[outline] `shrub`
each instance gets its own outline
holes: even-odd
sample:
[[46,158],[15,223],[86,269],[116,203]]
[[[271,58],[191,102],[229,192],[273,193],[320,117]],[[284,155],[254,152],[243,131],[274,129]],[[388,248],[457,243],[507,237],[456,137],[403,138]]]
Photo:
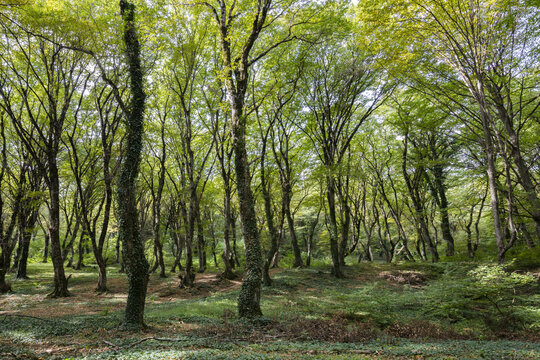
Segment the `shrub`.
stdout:
[[501,329],[514,330],[534,323],[538,320],[530,316],[529,312],[524,310],[530,307],[531,298],[521,295],[537,287],[537,280],[532,275],[507,272],[501,265],[481,265],[469,271],[465,274],[453,273],[445,273],[438,282],[430,285],[425,297],[425,314],[437,318],[445,318],[452,322],[481,319],[488,328],[496,331]]

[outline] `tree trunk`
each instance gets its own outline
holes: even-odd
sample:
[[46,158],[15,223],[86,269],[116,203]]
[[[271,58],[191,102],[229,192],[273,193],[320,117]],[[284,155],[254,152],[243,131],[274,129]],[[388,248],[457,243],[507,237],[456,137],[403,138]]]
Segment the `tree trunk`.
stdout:
[[197,247],[199,260],[199,264],[198,273],[204,273],[207,267],[206,245],[205,242],[203,225],[200,213],[200,209],[197,214]]
[[239,268],[240,264],[237,249],[237,242],[236,221],[236,216],[232,214],[231,219],[231,224],[230,222],[231,227],[232,241],[233,241],[232,246],[233,260],[234,258],[233,268],[235,267],[234,264]]
[[2,263],[0,260],[0,294],[5,294],[11,292],[12,290],[11,286],[6,281],[6,267]]
[[496,87],[490,86],[489,89],[494,97],[499,116],[504,124],[504,127],[508,136],[507,138],[510,145],[510,152],[518,171],[519,176],[518,180],[525,190],[527,199],[531,208],[530,213],[535,225],[535,228],[538,241],[540,242],[540,202],[538,198],[536,189],[531,176],[529,168],[522,157],[518,135],[514,129],[513,119],[506,109],[502,95],[498,92]]
[[138,175],[142,149],[144,126],[145,93],[143,87],[143,73],[141,67],[139,43],[135,25],[135,5],[122,0],[120,0],[120,10],[124,25],[124,40],[126,47],[126,56],[129,68],[131,98],[129,108],[126,114],[126,152],[121,165],[121,170],[117,190],[118,201],[119,235],[122,245],[122,258],[129,282],[128,295],[123,323],[123,327],[127,329],[139,330],[145,327],[144,322],[144,315],[145,299],[147,290],[149,265],[145,257],[143,239],[142,241],[136,198],[136,179]]
[[497,177],[495,161],[495,155],[492,144],[491,135],[488,129],[484,129],[484,139],[485,143],[484,145],[486,154],[487,166],[488,183],[490,194],[492,212],[495,235],[498,251],[497,258],[499,263],[503,263],[505,259],[505,248],[504,235],[502,228],[497,187]]
[[120,263],[121,245],[120,247],[121,241],[120,243],[120,239],[117,235],[116,241],[116,245],[115,248],[116,252],[115,261],[116,264],[119,264]]
[[85,268],[84,261],[84,249],[85,231],[81,232],[78,247],[78,259],[77,263],[75,267],[76,270],[81,270],[84,266]]
[[339,252],[339,260],[341,266],[345,266],[345,258],[348,253],[348,241],[350,229],[351,219],[351,211],[346,198],[341,199],[342,204],[342,208],[344,219],[341,228],[341,240]]
[[439,199],[439,204],[441,220],[441,229],[444,241],[445,241],[447,246],[446,251],[446,256],[454,256],[454,239],[450,227],[450,223],[448,213],[448,200],[446,194],[446,190],[444,182],[443,184],[444,177],[443,170],[441,165],[435,165],[433,170],[434,174],[434,181],[436,189]]
[[16,245],[15,253],[13,257],[13,264],[12,264],[10,269],[8,269],[9,272],[13,272],[16,271],[19,265],[19,260],[21,256],[22,244],[22,238],[20,234],[16,233],[16,239],[17,239],[14,245],[15,247]]
[[70,295],[68,291],[68,281],[65,275],[60,238],[59,228],[60,224],[60,210],[59,187],[59,181],[58,170],[56,162],[56,153],[50,153],[48,161],[49,169],[49,193],[50,197],[49,218],[49,236],[51,248],[51,258],[54,269],[54,290],[48,296],[53,298],[58,297],[66,297]]
[[42,263],[47,263],[47,259],[49,255],[49,244],[50,240],[49,235],[47,232],[44,232],[44,245],[43,254]]
[[[294,259],[293,268],[303,267],[303,261],[301,256],[301,252],[299,247],[296,233],[294,224],[294,220],[290,209],[291,195],[291,190],[289,184],[282,185],[282,204],[286,219],[291,239],[292,250],[293,248]],[[277,251],[277,244],[276,249]]]
[[261,250],[253,197],[251,190],[249,168],[245,143],[245,124],[242,126],[244,119],[242,119],[242,106],[238,104],[239,100],[236,100],[232,110],[232,127],[233,145],[235,157],[235,167],[237,187],[245,248],[246,265],[245,266],[245,273],[240,292],[238,302],[238,309],[240,318],[254,318],[262,315],[260,307],[260,301],[262,270],[261,265],[262,261]]
[[264,261],[263,270],[263,283],[267,286],[272,286],[272,279],[270,278],[269,271],[272,261],[275,255],[278,250],[278,236],[277,231],[274,224],[274,217],[272,209],[271,197],[268,185],[265,177],[264,164],[264,156],[261,162],[261,185],[263,196],[265,208],[265,212],[270,239],[270,248],[269,248]]
[[[165,137],[165,124],[162,120],[161,127],[161,131],[162,153],[160,159],[160,169],[157,192],[153,200],[153,228],[152,226],[153,233],[155,252],[155,264],[159,266],[160,270],[160,278],[164,278],[166,277],[163,253],[163,246],[161,242],[161,204],[166,172],[165,164],[167,156]],[[154,194],[153,189],[151,194]]]
[[309,229],[307,243],[307,250],[306,265],[308,268],[311,264],[311,261],[313,249],[313,241],[315,233],[316,228],[318,224],[320,213],[320,208],[315,219],[311,225]]
[[233,254],[231,250],[230,239],[231,216],[231,196],[229,186],[228,187],[228,180],[225,186],[224,207],[224,251],[222,257],[225,266],[225,270],[221,276],[226,279],[233,280],[231,279],[237,278],[233,271],[234,265]]
[[192,287],[194,283],[195,277],[195,273],[193,267],[193,253],[192,248],[195,230],[197,206],[197,190],[192,183],[190,191],[189,211],[186,225],[186,239],[185,237],[186,263],[185,268],[183,276],[178,276],[181,278],[181,282],[180,287]]
[[28,279],[27,272],[27,265],[30,242],[34,233],[34,228],[38,219],[39,213],[35,208],[31,201],[23,200],[21,206],[21,211],[19,214],[19,223],[22,249],[16,275],[16,279]]
[[341,264],[340,260],[338,244],[338,231],[336,215],[335,202],[335,184],[334,179],[331,175],[327,175],[326,179],[327,181],[327,194],[328,207],[330,226],[330,246],[332,262],[332,275],[337,278],[345,278],[341,268]]
[[[402,173],[405,180],[410,197],[413,203],[414,213],[414,218],[416,222],[417,232],[418,237],[417,241],[421,241],[424,247],[427,245],[432,257],[432,262],[437,262],[439,259],[436,243],[433,242],[429,233],[429,228],[424,214],[425,212],[425,207],[420,196],[418,187],[420,178],[419,174],[424,174],[424,170],[422,166],[416,168],[414,177],[412,180],[407,170],[408,139],[408,133],[405,134],[403,153],[402,156]],[[424,254],[420,254],[423,259],[425,256],[425,249],[424,249]],[[420,253],[420,250],[417,243],[417,249]]]

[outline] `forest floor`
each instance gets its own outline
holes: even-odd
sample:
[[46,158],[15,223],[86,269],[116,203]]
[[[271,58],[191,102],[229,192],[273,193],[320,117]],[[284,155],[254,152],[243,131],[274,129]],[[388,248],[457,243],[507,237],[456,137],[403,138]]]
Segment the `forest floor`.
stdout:
[[45,295],[51,290],[52,268],[50,264],[33,263],[29,265],[30,280],[13,282],[13,293],[0,296],[0,359],[300,359],[540,359],[540,268],[501,273],[499,267],[468,263],[386,265],[382,264],[360,264],[346,267],[346,280],[334,280],[326,267],[273,270],[274,286],[263,288],[262,309],[265,317],[255,322],[247,322],[236,319],[236,302],[240,281],[221,280],[216,273],[197,274],[196,285],[193,289],[180,289],[175,273],[162,280],[154,273],[150,279],[145,317],[149,329],[141,333],[130,333],[119,330],[127,291],[127,282],[124,274],[119,274],[116,267],[109,268],[109,293],[98,294],[93,291],[98,276],[95,267],[87,267],[79,271],[69,269],[71,298],[49,299]]

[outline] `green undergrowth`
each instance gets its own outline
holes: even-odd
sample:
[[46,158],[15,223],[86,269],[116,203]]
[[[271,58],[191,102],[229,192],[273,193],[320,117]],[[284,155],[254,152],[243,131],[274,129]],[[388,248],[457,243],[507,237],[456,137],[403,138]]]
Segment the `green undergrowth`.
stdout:
[[[110,310],[104,302],[102,311],[93,315],[67,314],[59,318],[0,315],[0,357],[103,359],[344,359],[389,358],[477,359],[488,358],[529,359],[540,358],[540,295],[538,278],[531,273],[497,265],[466,262],[449,263],[359,264],[345,268],[346,278],[342,280],[332,278],[323,263],[312,268],[280,270],[273,274],[274,286],[263,288],[262,310],[265,317],[255,322],[247,322],[236,319],[236,302],[239,290],[215,291],[186,299],[172,296],[169,300],[147,305],[145,316],[149,330],[140,334],[126,333],[117,329],[122,317],[122,311]],[[31,280],[16,283],[14,296],[32,295],[44,288],[50,268],[43,264],[31,264]],[[72,278],[77,286],[94,286],[96,273],[92,268],[87,268]],[[175,279],[171,277],[164,280],[155,280],[175,286]],[[125,276],[111,270],[110,278]],[[55,299],[47,299],[47,304],[54,305]]]

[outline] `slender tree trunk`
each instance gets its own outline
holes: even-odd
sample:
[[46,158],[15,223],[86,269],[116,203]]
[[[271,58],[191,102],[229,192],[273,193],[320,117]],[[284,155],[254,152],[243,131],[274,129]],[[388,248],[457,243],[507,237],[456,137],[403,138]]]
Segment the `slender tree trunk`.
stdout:
[[498,113],[504,125],[505,130],[508,136],[507,138],[510,146],[510,152],[518,171],[519,176],[518,180],[525,190],[527,199],[531,208],[530,213],[534,221],[536,234],[538,240],[540,243],[540,203],[534,183],[533,183],[529,168],[524,161],[521,151],[519,139],[518,135],[514,129],[514,126],[512,118],[504,106],[504,101],[500,93],[492,86],[489,88],[494,96]]
[[28,279],[27,272],[27,266],[30,243],[34,233],[34,228],[38,219],[39,213],[31,198],[29,199],[25,199],[21,202],[19,216],[19,231],[21,238],[22,251],[17,270],[16,277],[18,279]]
[[161,125],[161,132],[162,152],[160,160],[160,169],[157,192],[153,200],[153,226],[152,228],[153,232],[154,244],[156,255],[155,260],[160,269],[160,278],[165,278],[166,276],[163,252],[163,246],[161,242],[161,204],[166,172],[165,164],[167,155],[165,137],[165,125],[164,120]]
[[434,169],[434,181],[439,200],[440,213],[441,221],[441,229],[444,241],[445,241],[447,246],[446,251],[446,256],[453,256],[455,251],[454,248],[454,239],[450,227],[450,223],[448,213],[448,200],[446,194],[446,190],[445,186],[443,182],[444,176],[442,167],[439,165],[435,165],[433,171]]
[[230,240],[231,214],[231,196],[229,187],[228,182],[225,186],[224,207],[224,251],[222,257],[225,267],[224,273],[222,273],[222,277],[231,280],[237,277],[236,276],[233,271],[234,265],[233,254],[231,250]]
[[[371,249],[372,235],[373,227],[375,226],[375,222],[374,222],[368,227],[364,218],[362,222],[363,229],[366,236],[366,247],[365,245],[364,250],[366,257],[366,258],[369,262],[373,261],[373,257]],[[360,259],[359,257],[359,261],[360,263]]]
[[42,263],[47,263],[47,261],[49,254],[49,236],[48,232],[45,232],[44,230],[44,243],[43,254]]
[[498,252],[497,258],[500,264],[506,259],[504,257],[505,251],[504,234],[502,228],[497,187],[497,178],[495,160],[495,156],[491,142],[491,135],[487,131],[489,130],[483,130],[486,132],[485,137],[485,150],[486,152],[488,183],[490,194],[492,213],[496,240]]
[[342,199],[342,207],[343,215],[344,219],[341,228],[341,239],[339,255],[340,266],[345,266],[345,259],[348,253],[348,240],[350,231],[351,217],[351,211],[346,199]]
[[[264,202],[265,208],[265,212],[270,239],[270,247],[267,253],[264,261],[263,272],[263,283],[267,286],[272,286],[272,279],[270,278],[269,271],[272,261],[275,255],[278,250],[278,237],[277,230],[274,224],[274,214],[273,216],[271,197],[269,190],[269,185],[266,180],[264,158],[264,149],[263,154],[261,161],[261,186]],[[265,147],[263,144],[263,148]]]
[[432,262],[438,262],[439,257],[436,245],[430,237],[428,223],[425,216],[425,207],[422,203],[418,188],[419,174],[424,174],[424,170],[422,167],[415,169],[414,179],[412,179],[407,170],[408,137],[408,133],[405,136],[402,160],[402,171],[410,197],[413,203],[414,213],[414,218],[417,223],[416,223],[418,239],[423,243],[423,247],[427,245],[432,257]]
[[19,265],[19,260],[21,256],[22,246],[22,238],[18,232],[16,235],[16,239],[17,239],[15,244],[16,248],[15,253],[13,257],[13,265],[12,263],[11,268],[7,271],[12,272],[16,271]]
[[320,210],[319,210],[316,218],[313,222],[309,228],[307,243],[307,250],[306,265],[308,268],[311,264],[311,261],[313,249],[313,242],[316,228],[317,228],[318,223],[320,214]]
[[291,196],[291,190],[289,184],[285,184],[282,188],[282,202],[283,210],[285,213],[285,217],[286,217],[294,256],[293,268],[303,267],[303,262],[300,249],[298,243],[297,235],[295,230],[294,221],[290,208]]
[[505,245],[504,240],[504,234],[502,228],[498,195],[497,184],[496,155],[492,138],[491,127],[492,121],[485,96],[484,87],[484,79],[480,76],[475,85],[469,84],[469,89],[478,103],[480,111],[480,116],[483,133],[483,147],[486,157],[487,166],[486,171],[488,178],[488,186],[490,194],[493,222],[498,252],[497,258],[500,263],[504,262]]
[[278,245],[273,258],[271,267],[274,268],[278,268],[279,266],[279,257],[280,253],[279,252],[280,248],[285,240],[284,227],[285,217],[283,212],[282,210],[280,221],[278,233]]
[[76,270],[79,270],[85,267],[84,262],[84,245],[85,233],[83,230],[80,235],[78,247],[78,261],[76,266],[75,267]]
[[[237,241],[236,220],[236,216],[233,214],[231,218],[231,225],[232,245],[232,249],[234,261],[234,263],[238,268],[240,265],[240,263],[237,250]],[[233,264],[233,268],[235,267]]]
[[115,263],[118,264],[120,263],[121,248],[121,244],[120,239],[117,235],[116,242],[115,251],[116,249]]
[[193,267],[193,252],[192,248],[195,231],[196,216],[197,208],[197,189],[192,184],[190,187],[190,192],[189,211],[186,226],[185,251],[186,259],[186,263],[185,267],[184,274],[181,278],[181,282],[180,287],[192,287],[194,283],[195,277],[195,273]]
[[54,269],[54,290],[48,296],[53,298],[58,297],[66,297],[70,295],[68,291],[68,281],[65,275],[60,238],[59,228],[60,224],[60,215],[59,182],[58,170],[56,162],[56,153],[50,153],[48,162],[49,168],[49,193],[50,197],[49,218],[49,234],[51,249],[51,258]]
[[199,265],[198,272],[200,273],[204,273],[207,267],[207,263],[206,248],[204,233],[203,225],[200,213],[200,209],[197,214],[197,245],[199,261]]
[[345,278],[341,268],[341,264],[340,260],[338,244],[338,231],[336,215],[335,194],[335,184],[334,179],[331,175],[327,175],[326,179],[327,181],[327,189],[326,196],[327,194],[328,207],[330,226],[330,246],[332,262],[332,275],[337,278]]

